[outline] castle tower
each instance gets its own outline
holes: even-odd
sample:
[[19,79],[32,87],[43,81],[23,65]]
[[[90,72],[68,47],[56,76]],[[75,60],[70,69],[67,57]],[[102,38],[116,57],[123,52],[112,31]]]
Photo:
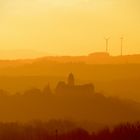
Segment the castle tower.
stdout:
[[68,86],[74,86],[75,85],[75,81],[74,76],[71,72],[68,77]]

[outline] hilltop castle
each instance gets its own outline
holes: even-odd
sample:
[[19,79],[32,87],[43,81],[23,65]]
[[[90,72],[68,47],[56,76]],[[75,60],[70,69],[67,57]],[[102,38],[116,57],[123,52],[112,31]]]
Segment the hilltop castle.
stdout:
[[71,73],[70,73],[67,80],[67,83],[63,81],[61,81],[57,84],[56,89],[56,93],[60,93],[63,94],[63,93],[67,94],[71,93],[69,94],[74,94],[72,93],[76,94],[80,93],[80,94],[84,93],[84,94],[88,93],[86,94],[94,93],[94,85],[92,83],[81,85],[76,85],[75,83],[75,79],[73,74]]

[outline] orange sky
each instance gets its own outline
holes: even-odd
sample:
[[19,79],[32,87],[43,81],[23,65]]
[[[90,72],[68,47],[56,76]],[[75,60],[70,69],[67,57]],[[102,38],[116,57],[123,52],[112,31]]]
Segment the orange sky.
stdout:
[[[111,54],[116,55],[120,54],[120,38],[122,34],[125,38],[124,43],[124,53],[128,54],[135,53],[140,53],[140,38],[139,40],[140,32],[140,2],[137,0],[0,0],[0,16],[1,20],[0,25],[0,35],[1,39],[0,42],[0,50],[6,50],[10,51],[17,50],[32,50],[42,52],[38,55],[44,55],[44,51],[48,54],[67,55],[81,55],[90,53],[96,51],[105,51],[105,42],[104,37],[111,37],[110,42],[110,50]],[[8,57],[12,57],[9,52]],[[1,54],[4,51],[0,51]]]

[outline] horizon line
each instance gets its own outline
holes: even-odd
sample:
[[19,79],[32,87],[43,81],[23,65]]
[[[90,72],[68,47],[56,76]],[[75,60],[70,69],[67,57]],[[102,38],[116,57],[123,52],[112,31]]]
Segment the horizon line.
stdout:
[[27,57],[19,57],[15,58],[17,57],[13,58],[0,58],[0,61],[11,61],[26,60],[32,60],[39,59],[47,57],[90,57],[92,55],[97,55],[95,56],[101,55],[99,56],[104,55],[105,55],[109,57],[120,57],[131,56],[135,56],[136,54],[136,56],[140,55],[140,53],[133,53],[129,54],[117,55],[113,55],[110,53],[104,51],[102,52],[103,51],[99,51],[97,52],[93,52],[81,55],[80,54],[78,55],[72,55],[64,54],[66,55],[54,54],[42,55],[40,55],[36,56],[38,55],[34,56],[36,55],[29,57],[25,58]]

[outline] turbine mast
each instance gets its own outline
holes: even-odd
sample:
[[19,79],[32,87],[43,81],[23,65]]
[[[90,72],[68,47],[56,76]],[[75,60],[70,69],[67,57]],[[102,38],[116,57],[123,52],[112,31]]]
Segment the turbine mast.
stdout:
[[106,53],[108,53],[109,47],[109,39],[111,38],[105,38],[106,44]]
[[124,37],[119,38],[121,39],[121,56],[123,56],[123,43]]

